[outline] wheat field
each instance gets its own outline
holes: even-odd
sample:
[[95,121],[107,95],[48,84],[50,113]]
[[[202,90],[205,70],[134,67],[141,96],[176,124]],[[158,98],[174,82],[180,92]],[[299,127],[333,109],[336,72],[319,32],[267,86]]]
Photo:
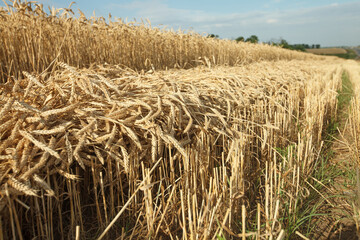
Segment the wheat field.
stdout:
[[205,37],[194,32],[175,31],[171,29],[167,31],[151,26],[151,22],[125,22],[120,19],[112,19],[107,23],[104,18],[93,18],[87,19],[80,11],[80,17],[76,18],[70,8],[58,9],[49,9],[50,13],[46,13],[44,7],[40,4],[36,4],[14,1],[13,6],[9,6],[0,10],[0,43],[2,47],[0,51],[1,62],[0,71],[1,83],[13,76],[17,77],[22,75],[22,71],[37,72],[52,70],[55,62],[63,62],[75,67],[81,68],[103,63],[122,65],[138,71],[144,70],[174,68],[189,68],[200,65],[204,62],[229,66],[254,62],[261,60],[302,59],[317,59],[321,57],[294,52],[259,44],[239,43]]
[[[0,42],[4,46],[0,51],[1,66],[0,103],[0,239],[280,239],[289,238],[287,228],[303,200],[308,194],[314,181],[310,178],[316,167],[324,144],[323,133],[337,111],[337,92],[341,87],[341,76],[347,70],[355,83],[359,77],[358,64],[333,57],[322,57],[259,44],[238,43],[228,40],[209,39],[198,34],[161,30],[142,24],[113,21],[107,24],[103,18],[74,17],[71,9],[52,10],[48,15],[39,4],[16,2],[0,11]],[[358,110],[352,114],[354,134],[360,134]],[[353,109],[359,108],[355,99]]]

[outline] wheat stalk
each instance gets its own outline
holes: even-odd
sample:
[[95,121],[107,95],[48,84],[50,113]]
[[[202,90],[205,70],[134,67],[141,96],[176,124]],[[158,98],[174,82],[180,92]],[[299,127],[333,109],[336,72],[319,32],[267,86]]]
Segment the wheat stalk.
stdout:
[[62,108],[56,109],[47,110],[47,111],[41,113],[40,116],[44,118],[47,117],[55,115],[57,115],[69,112],[73,110],[77,107],[78,107],[78,104],[73,104]]
[[0,111],[0,120],[1,120],[7,115],[5,115],[10,109],[15,101],[15,98],[14,97],[10,97],[7,101],[3,106]]
[[95,119],[93,120],[87,125],[80,130],[75,134],[78,136],[80,136],[84,134],[93,128],[96,123],[96,120]]
[[42,88],[46,87],[36,78],[32,75],[25,71],[23,71],[23,73],[29,80],[37,85]]
[[86,139],[86,134],[85,134],[80,137],[79,141],[74,150],[73,155],[76,160],[83,169],[85,169],[85,165],[84,162],[79,153],[80,153],[80,151],[83,147],[85,143]]
[[25,195],[34,196],[38,197],[37,192],[37,191],[33,189],[26,185],[27,184],[22,183],[14,178],[13,177],[9,177],[8,181],[7,181],[9,185],[15,189],[16,190],[25,194]]
[[31,131],[32,134],[43,135],[51,135],[59,133],[61,133],[65,132],[67,127],[73,123],[71,122],[66,122],[64,123],[59,125],[52,128],[53,129],[41,130],[35,130]]
[[47,192],[48,196],[52,196],[51,197],[55,196],[55,193],[47,183],[36,174],[33,174],[32,177],[36,183],[40,186]]
[[[37,172],[38,172],[38,170],[45,166],[49,157],[50,153],[47,151],[43,153],[39,161],[35,166],[31,168],[27,171],[21,176],[21,179],[26,180],[31,176]],[[54,137],[50,138],[49,147],[50,149],[54,148],[56,142],[56,138]]]
[[44,151],[49,153],[51,155],[58,159],[60,159],[60,157],[58,153],[49,147],[47,146],[43,143],[37,140],[29,133],[25,131],[21,130],[19,130],[19,132],[22,136],[26,138],[30,141],[36,146]]
[[120,146],[121,151],[123,156],[124,165],[124,169],[126,173],[129,173],[130,162],[129,155],[126,149],[122,146]]
[[79,180],[79,177],[76,175],[68,173],[61,169],[57,169],[57,172],[61,175],[65,177],[66,179],[73,180]]

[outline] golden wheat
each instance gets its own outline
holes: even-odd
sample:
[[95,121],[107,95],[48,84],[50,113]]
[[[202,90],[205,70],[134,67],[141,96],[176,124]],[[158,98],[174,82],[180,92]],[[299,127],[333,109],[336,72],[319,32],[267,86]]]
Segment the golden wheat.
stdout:
[[16,190],[30,196],[36,196],[37,198],[37,191],[33,189],[27,185],[23,183],[20,182],[14,178],[10,177],[9,177],[8,181],[7,181],[9,185],[15,189]]
[[[162,30],[145,23],[125,22],[120,19],[108,21],[103,18],[84,19],[84,15],[78,18],[66,8],[57,11],[57,17],[44,11],[42,5],[34,2],[14,2],[0,12],[0,25],[2,30],[0,36],[0,54],[3,64],[0,70],[1,79],[11,79],[11,76],[19,76],[33,72],[41,73],[53,70],[54,62],[62,62],[59,66],[66,69],[76,78],[77,73],[73,66],[80,68],[102,63],[117,64],[138,70],[154,70],[178,67],[187,68],[204,64],[208,66],[223,64],[230,66],[250,63],[262,60],[309,59],[320,59],[320,57],[260,44],[256,45],[247,43],[207,38],[199,34],[192,32],[186,34],[182,31]],[[31,75],[31,80],[26,91],[28,92],[33,84],[41,87],[43,83]],[[74,80],[75,85],[80,83]]]
[[[32,103],[42,110],[41,104],[46,105],[46,111],[25,111],[14,104],[9,110],[16,119],[21,114],[26,114],[23,119],[37,118],[35,125],[32,121],[17,121],[19,135],[9,130],[10,124],[3,128],[6,144],[2,149],[10,149],[16,138],[25,137],[24,146],[17,151],[21,159],[22,179],[46,173],[46,166],[52,163],[53,168],[48,174],[58,174],[70,181],[78,180],[78,169],[75,175],[69,166],[79,166],[86,171],[91,165],[95,176],[106,168],[107,175],[102,180],[104,185],[102,194],[113,191],[110,197],[102,196],[105,200],[95,200],[97,206],[103,205],[108,219],[114,214],[113,209],[125,199],[123,182],[120,186],[113,184],[114,178],[119,180],[126,176],[131,180],[125,191],[133,192],[138,176],[148,176],[145,166],[140,174],[136,168],[141,162],[153,167],[160,155],[164,157],[156,174],[146,184],[148,191],[158,185],[164,194],[172,198],[147,192],[144,208],[147,221],[162,224],[154,227],[160,235],[170,233],[168,229],[176,229],[176,224],[165,227],[166,213],[156,214],[151,204],[166,204],[168,214],[176,209],[177,200],[181,201],[182,223],[189,227],[186,235],[213,236],[219,233],[239,235],[232,222],[237,220],[236,211],[244,215],[243,207],[237,209],[238,203],[244,204],[260,195],[251,191],[243,184],[254,180],[252,173],[260,167],[266,167],[266,192],[259,204],[267,210],[258,218],[265,222],[276,221],[282,213],[282,201],[278,194],[279,188],[286,188],[295,194],[300,191],[300,175],[310,172],[316,157],[314,152],[320,145],[324,118],[317,116],[319,112],[332,112],[336,104],[336,91],[340,79],[338,74],[329,74],[324,78],[328,71],[337,72],[337,61],[330,60],[322,62],[301,61],[293,62],[283,61],[276,67],[270,62],[255,63],[245,67],[218,67],[211,69],[201,68],[189,70],[171,70],[142,75],[133,75],[120,68],[108,68],[107,73],[115,79],[102,78],[103,87],[107,87],[109,95],[113,86],[104,82],[117,82],[120,90],[129,79],[133,83],[127,88],[129,101],[122,102],[123,95],[113,94],[110,103],[102,90],[96,91],[97,81],[87,81],[94,86],[80,87],[76,85],[74,95],[70,78],[65,78],[69,73],[65,71],[56,72],[44,85],[43,92],[57,91],[53,83],[61,88],[65,96],[53,94],[50,102],[44,94]],[[280,157],[274,148],[287,146],[288,141],[296,141],[296,154],[289,153],[287,161],[279,165],[273,160]],[[37,178],[34,183],[49,194],[57,196],[59,191]],[[93,70],[79,70],[77,77],[91,79]],[[222,228],[214,227],[214,216],[221,218]],[[129,213],[142,205],[139,195]],[[290,123],[295,120],[304,127],[300,132]],[[260,226],[253,234],[269,234]],[[137,236],[141,238],[142,226],[136,223],[133,228],[140,231]],[[67,158],[66,164],[61,160],[50,160],[50,156]],[[197,210],[197,199],[202,199],[204,205]],[[146,92],[134,86],[135,81],[140,86],[145,86]],[[120,199],[116,199],[114,191],[121,191]],[[289,202],[295,207],[298,196]],[[280,174],[285,171],[292,171],[286,177]],[[179,196],[179,188],[187,190],[182,192],[183,197]],[[34,94],[30,90],[25,98],[29,98]],[[70,97],[74,96],[72,104],[67,105]],[[185,219],[191,219],[192,230]],[[226,187],[227,177],[230,181],[230,187]],[[24,159],[28,159],[32,162],[26,165]],[[258,71],[267,68],[266,74]],[[293,80],[294,76],[299,76],[300,80]],[[269,225],[269,229],[274,229],[276,225]],[[153,228],[146,224],[147,231]],[[93,160],[98,158],[100,166]],[[195,189],[190,194],[187,189]],[[219,199],[212,203],[211,198]],[[61,115],[61,119],[52,117]],[[105,101],[96,102],[100,98]],[[103,216],[100,211],[98,218]],[[4,104],[9,100],[4,98]]]
[[[218,236],[229,238],[281,239],[286,237],[287,217],[298,209],[309,186],[310,178],[320,160],[318,154],[323,145],[323,132],[331,118],[337,113],[337,91],[341,85],[341,72],[354,63],[259,45],[207,38],[195,33],[164,31],[146,26],[114,21],[108,23],[99,18],[73,17],[70,10],[44,12],[40,4],[15,2],[0,13],[1,74],[3,83],[0,87],[0,192],[6,197],[0,197],[1,234],[5,239],[29,236],[42,239],[51,239],[57,236],[72,238],[117,237],[124,239],[212,239]],[[27,26],[20,31],[13,31],[21,26]]]

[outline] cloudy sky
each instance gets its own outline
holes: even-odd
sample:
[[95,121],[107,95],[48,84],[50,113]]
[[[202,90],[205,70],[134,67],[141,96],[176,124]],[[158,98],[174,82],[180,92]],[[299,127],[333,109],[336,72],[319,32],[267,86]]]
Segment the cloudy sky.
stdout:
[[[268,41],[282,38],[293,44],[297,43],[318,44],[325,46],[355,46],[360,45],[360,1],[342,0],[261,0],[246,1],[238,0],[181,0],[177,1],[173,0],[103,0],[99,1],[91,0],[77,0],[72,9],[80,8],[88,17],[94,12],[99,16],[107,17],[110,12],[114,17],[131,20],[149,19],[153,26],[165,26],[176,29],[191,29],[200,33],[211,33],[216,34],[223,38],[233,39],[239,36],[248,37],[253,34],[258,36],[261,41]],[[58,7],[67,7],[73,0],[41,0],[46,5],[54,5]]]

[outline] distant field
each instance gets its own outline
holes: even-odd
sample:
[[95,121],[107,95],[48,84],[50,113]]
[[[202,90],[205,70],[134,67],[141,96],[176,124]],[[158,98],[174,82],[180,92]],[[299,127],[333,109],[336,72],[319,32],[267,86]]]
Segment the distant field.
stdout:
[[306,51],[311,53],[318,54],[345,54],[348,52],[345,49],[341,48],[322,48],[320,49],[306,49]]
[[337,56],[338,57],[346,59],[355,59],[359,56],[358,55],[355,50],[351,49],[337,48],[322,48],[320,49],[306,49],[307,52],[319,55]]

